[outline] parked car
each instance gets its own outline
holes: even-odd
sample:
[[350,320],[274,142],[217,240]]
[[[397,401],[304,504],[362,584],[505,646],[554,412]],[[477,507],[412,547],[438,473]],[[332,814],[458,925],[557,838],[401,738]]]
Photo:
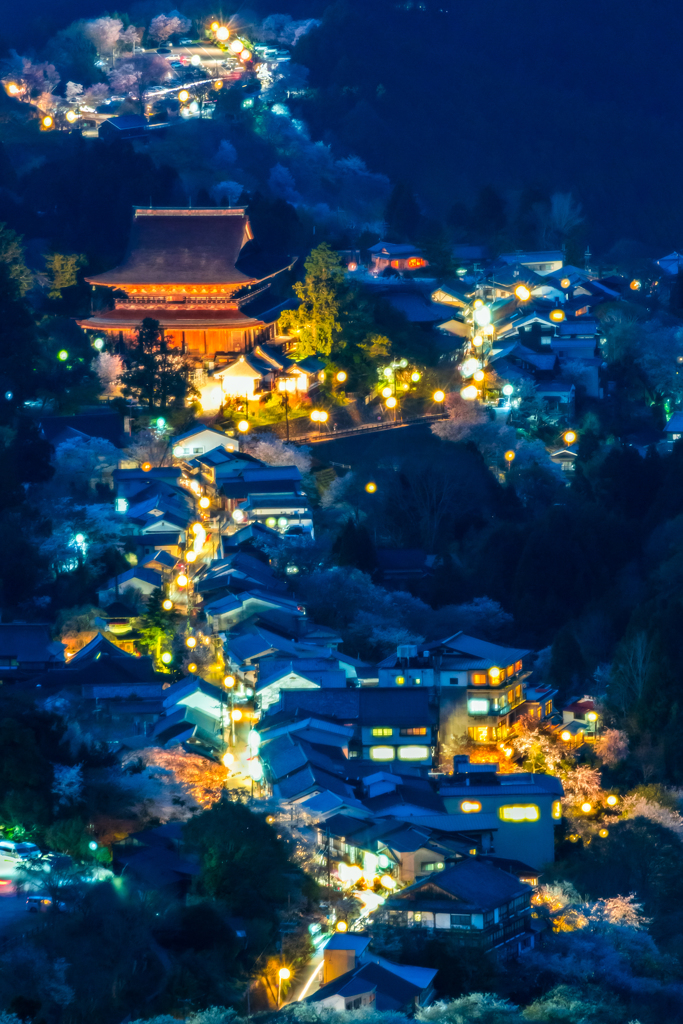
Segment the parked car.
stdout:
[[[43,896],[34,895],[27,897],[26,903],[28,912],[33,913],[44,913],[50,910],[55,905],[53,899],[48,896]],[[66,910],[66,904],[60,901],[56,902],[56,909],[60,911]]]
[[173,51],[168,47],[161,47],[156,49],[158,54],[163,55],[169,54]]
[[183,46],[188,45],[192,45],[193,41],[191,39],[187,38],[182,38],[184,39],[180,39],[179,44]]
[[0,859],[20,860],[33,859],[41,856],[41,851],[34,843],[26,842],[0,841]]

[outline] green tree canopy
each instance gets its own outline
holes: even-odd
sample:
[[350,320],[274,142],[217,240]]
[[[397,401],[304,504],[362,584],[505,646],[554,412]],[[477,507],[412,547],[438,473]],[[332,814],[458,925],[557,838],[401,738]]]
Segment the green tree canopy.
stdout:
[[304,281],[295,283],[294,289],[301,303],[297,310],[283,312],[281,319],[283,327],[298,333],[297,355],[303,357],[314,354],[330,355],[340,328],[340,311],[346,289],[344,283],[345,273],[338,254],[326,243],[322,243],[310,253],[304,264],[306,272]]

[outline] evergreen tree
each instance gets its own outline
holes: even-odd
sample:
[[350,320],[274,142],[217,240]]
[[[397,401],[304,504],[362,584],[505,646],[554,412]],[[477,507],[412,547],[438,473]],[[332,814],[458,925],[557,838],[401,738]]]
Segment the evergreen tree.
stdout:
[[371,574],[376,566],[376,553],[369,532],[365,526],[357,523],[353,518],[349,518],[334,543],[333,550],[338,566],[349,565]]
[[178,350],[170,348],[160,328],[159,322],[151,318],[144,318],[138,333],[137,341],[131,353],[131,368],[122,377],[124,395],[145,404],[151,409],[158,408],[163,410],[170,406],[183,406],[188,395],[197,392],[189,381],[189,363]]
[[[36,365],[39,355],[36,328],[30,310],[21,296],[21,284],[12,270],[11,264],[3,260],[0,249],[0,422],[8,422],[15,408],[26,400],[35,396],[36,376]],[[0,228],[0,247],[2,243],[3,232]]]
[[414,194],[406,183],[400,181],[395,186],[388,201],[385,211],[385,218],[388,240],[400,242],[413,241],[419,229],[421,218],[420,210]]
[[170,649],[179,617],[173,610],[166,611],[163,607],[164,595],[160,589],[155,589],[149,597],[144,614],[137,621],[137,626],[141,639],[141,644],[155,660],[155,667],[163,672],[164,666],[161,660],[162,649]]
[[457,265],[453,256],[453,246],[448,232],[440,225],[435,225],[424,237],[421,242],[421,247],[423,254],[429,265],[429,272],[441,280],[453,279],[456,275]]
[[345,272],[338,254],[326,243],[322,243],[310,253],[304,264],[306,275],[304,281],[295,283],[294,290],[301,302],[297,310],[284,312],[281,317],[283,327],[298,334],[297,356],[302,357],[315,354],[330,355],[340,328],[340,310],[345,293]]

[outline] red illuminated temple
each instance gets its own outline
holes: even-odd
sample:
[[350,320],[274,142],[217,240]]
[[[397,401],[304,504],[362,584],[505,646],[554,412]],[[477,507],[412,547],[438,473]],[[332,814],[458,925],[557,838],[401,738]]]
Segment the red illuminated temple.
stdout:
[[272,278],[293,265],[293,258],[268,259],[258,252],[250,252],[253,235],[245,210],[236,208],[196,209],[172,208],[135,208],[128,250],[121,266],[86,279],[90,284],[111,289],[114,307],[100,310],[78,324],[85,329],[106,334],[122,342],[132,341],[142,320],[147,317],[158,320],[166,338],[183,351],[200,359],[250,351],[255,345],[272,337],[282,305],[269,308],[266,293]]

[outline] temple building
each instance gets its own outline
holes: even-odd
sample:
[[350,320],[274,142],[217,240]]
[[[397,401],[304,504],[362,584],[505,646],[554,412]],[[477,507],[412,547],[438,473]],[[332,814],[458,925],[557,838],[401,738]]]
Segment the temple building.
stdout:
[[199,362],[229,360],[237,353],[246,353],[275,335],[275,325],[283,306],[267,302],[271,279],[294,264],[294,258],[269,259],[249,245],[253,237],[246,210],[239,208],[135,208],[128,250],[121,266],[87,279],[94,291],[99,287],[110,289],[113,308],[103,308],[78,324],[87,330],[107,334],[112,341],[132,342],[144,317],[158,320],[167,340]]

